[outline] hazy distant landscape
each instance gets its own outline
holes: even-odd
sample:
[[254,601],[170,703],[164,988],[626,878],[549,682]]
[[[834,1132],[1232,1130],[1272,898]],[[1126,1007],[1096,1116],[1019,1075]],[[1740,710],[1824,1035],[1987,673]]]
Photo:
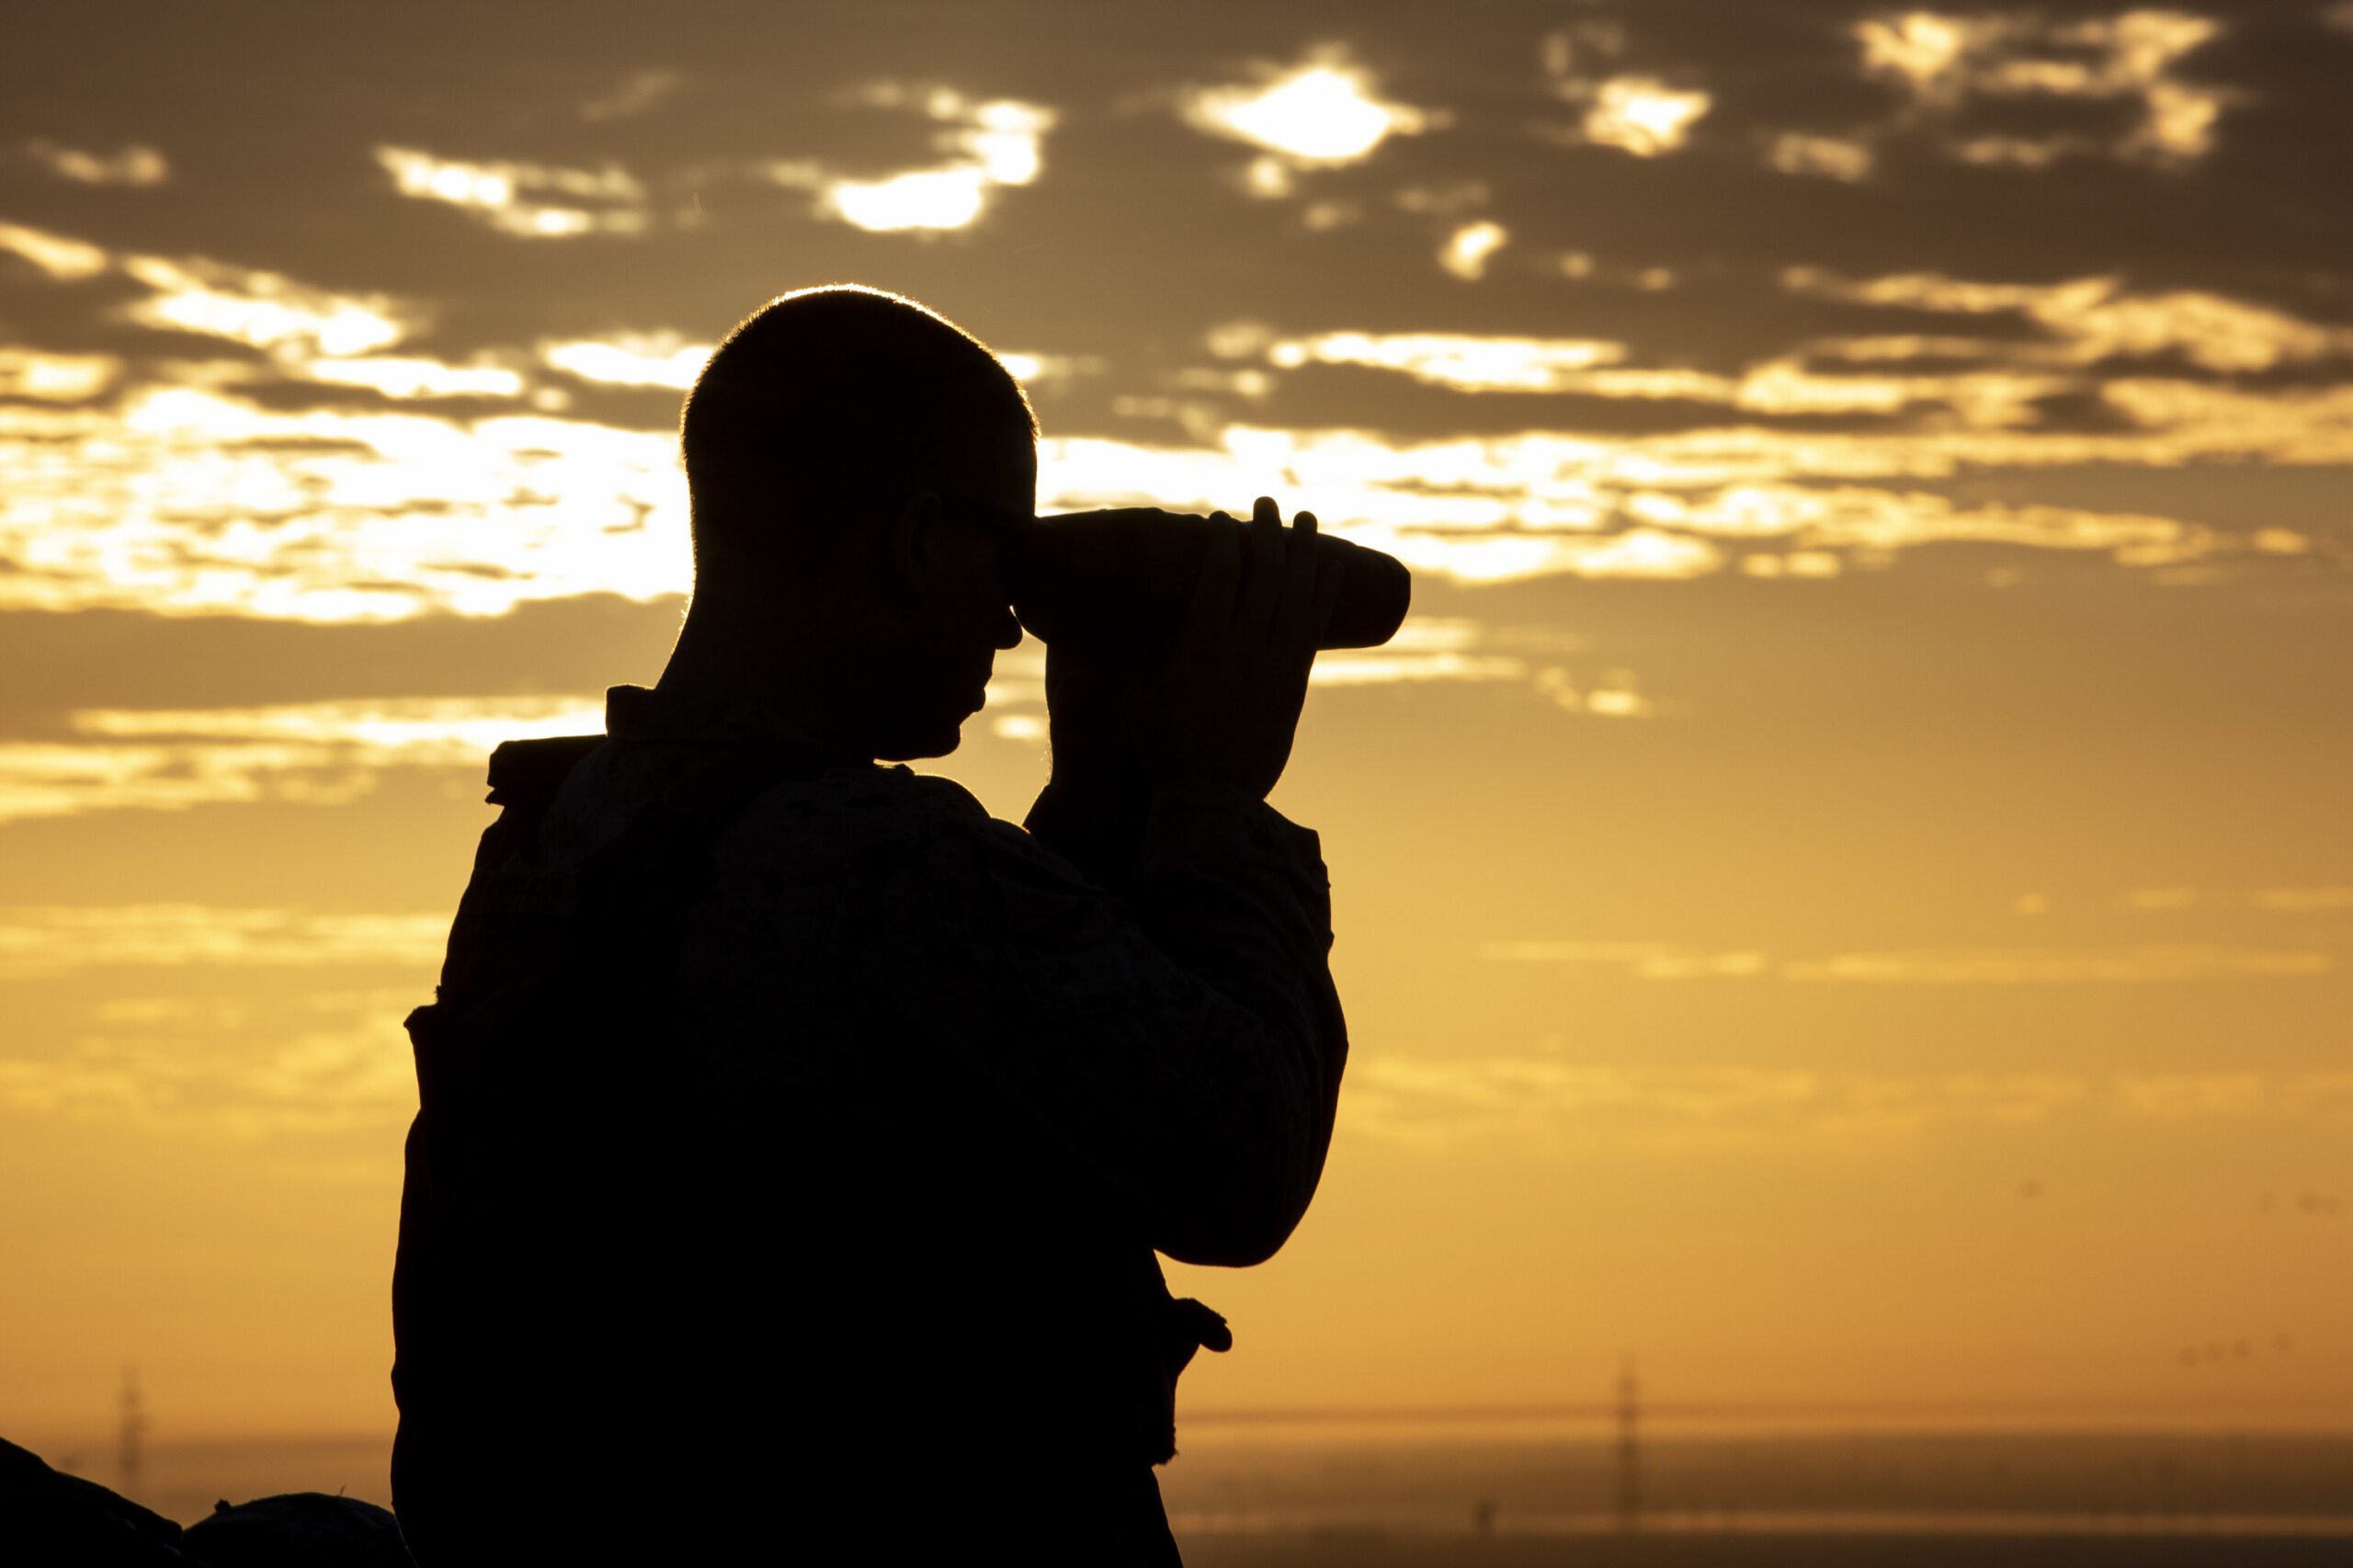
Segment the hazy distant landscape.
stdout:
[[[1819,1568],[1853,1564],[2293,1564],[2353,1559],[2353,1437],[1987,1434],[1662,1437],[1641,1446],[1635,1528],[1621,1527],[1618,1449],[1605,1436],[1487,1437],[1379,1431],[1315,1436],[1211,1426],[1188,1437],[1180,1459],[1163,1473],[1165,1494],[1188,1562],[1199,1568],[1367,1563],[1394,1568],[1577,1562],[1609,1568],[1725,1568],[1798,1562]],[[332,1491],[385,1503],[388,1443],[366,1437],[313,1441],[153,1444],[131,1494],[183,1523],[201,1517],[214,1504],[293,1490]],[[105,1483],[120,1483],[110,1450],[48,1456]]]
[[[2019,1520],[2047,1520],[2075,1528],[2205,1528],[2222,1517],[2353,1530],[2353,1437],[2275,1436],[2082,1436],[1969,1433],[1964,1435],[1769,1435],[1658,1437],[1640,1448],[1637,1522],[1646,1528],[1681,1531],[1768,1529],[1807,1517],[1838,1525],[1903,1516],[1918,1528],[2013,1530]],[[1484,1508],[1496,1534],[1617,1529],[1620,1475],[1616,1447],[1601,1437],[1290,1441],[1249,1439],[1229,1431],[1192,1439],[1163,1479],[1170,1513],[1203,1532],[1291,1525],[1471,1532]]]

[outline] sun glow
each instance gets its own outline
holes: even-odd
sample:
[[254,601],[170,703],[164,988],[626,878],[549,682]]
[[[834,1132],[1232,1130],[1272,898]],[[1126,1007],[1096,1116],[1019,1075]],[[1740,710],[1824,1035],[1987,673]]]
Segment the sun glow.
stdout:
[[1187,102],[1187,118],[1199,129],[1254,144],[1304,165],[1337,165],[1365,158],[1391,135],[1416,133],[1431,122],[1425,110],[1374,98],[1367,74],[1341,63],[1320,63],[1291,72],[1259,88],[1226,87],[1198,89]]

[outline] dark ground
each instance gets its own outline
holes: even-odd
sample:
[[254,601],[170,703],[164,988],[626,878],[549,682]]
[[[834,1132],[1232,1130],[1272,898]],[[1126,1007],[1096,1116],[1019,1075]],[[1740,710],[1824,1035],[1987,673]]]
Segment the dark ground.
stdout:
[[1333,1533],[1320,1535],[1195,1538],[1184,1544],[1188,1568],[2345,1568],[2353,1563],[2353,1539],[2277,1540],[2257,1537],[2085,1538],[1805,1535],[1751,1537],[1715,1535],[1638,1537],[1592,1536],[1510,1539],[1380,1537]]

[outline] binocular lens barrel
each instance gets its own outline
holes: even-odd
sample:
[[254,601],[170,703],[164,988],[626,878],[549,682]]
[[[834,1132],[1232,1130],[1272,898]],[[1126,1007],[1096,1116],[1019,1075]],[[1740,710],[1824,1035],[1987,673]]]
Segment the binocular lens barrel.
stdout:
[[[1211,528],[1245,527],[1241,523],[1138,508],[1037,517],[1024,532],[1014,573],[1014,608],[1023,628],[1044,642],[1096,655],[1144,655],[1173,644],[1200,569]],[[1377,647],[1396,634],[1410,604],[1409,569],[1392,556],[1320,533],[1313,540],[1324,568],[1343,571],[1341,592],[1317,644],[1320,649]]]

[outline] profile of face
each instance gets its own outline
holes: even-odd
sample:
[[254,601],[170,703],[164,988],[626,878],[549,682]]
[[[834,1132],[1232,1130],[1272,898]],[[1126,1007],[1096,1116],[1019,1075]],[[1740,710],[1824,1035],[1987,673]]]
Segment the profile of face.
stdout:
[[891,762],[944,756],[957,748],[962,724],[982,710],[996,653],[1017,646],[1023,633],[1011,608],[1014,530],[1031,517],[1035,505],[1036,459],[1027,438],[993,449],[952,493],[926,490],[904,499],[891,528],[892,606],[888,632],[870,653],[875,681],[875,756]]

